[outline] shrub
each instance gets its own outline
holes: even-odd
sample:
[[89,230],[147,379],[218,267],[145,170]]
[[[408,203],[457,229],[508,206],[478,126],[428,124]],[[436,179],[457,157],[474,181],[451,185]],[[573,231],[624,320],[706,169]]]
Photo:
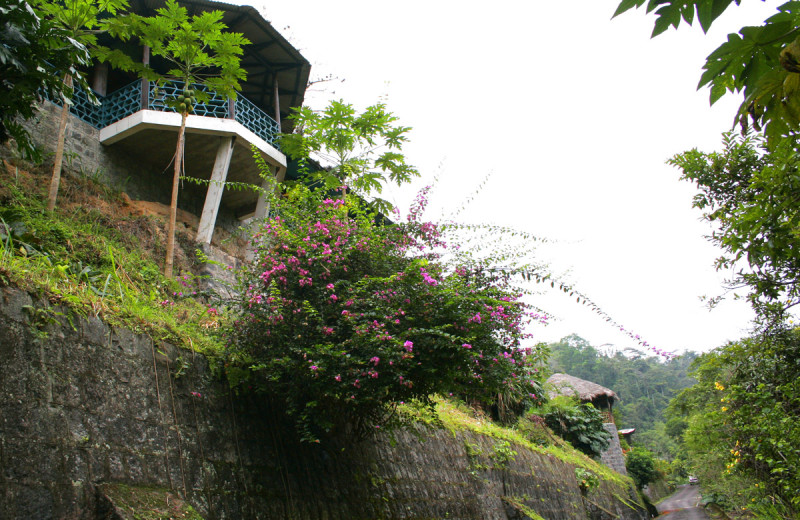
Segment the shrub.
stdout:
[[326,199],[300,186],[289,189],[278,215],[264,222],[253,239],[256,259],[239,274],[243,298],[238,304],[238,321],[229,336],[228,372],[233,384],[247,384],[280,404],[293,419],[303,440],[316,441],[323,435],[346,431],[362,434],[385,425],[395,404],[416,399],[428,404],[431,394],[455,394],[490,403],[496,395],[509,392],[532,401],[535,397],[525,350],[520,349],[525,324],[533,318],[521,301],[508,276],[499,276],[470,263],[445,264],[433,250],[443,246],[436,226],[412,221],[403,225],[376,224],[376,216],[365,212],[356,200]]
[[634,480],[637,488],[641,489],[648,484],[656,480],[658,473],[656,469],[655,458],[651,452],[643,448],[635,447],[626,455],[626,468],[630,477]]
[[610,435],[603,427],[603,417],[600,411],[589,404],[581,403],[570,397],[558,397],[531,412],[542,417],[549,428],[555,433],[571,444],[577,449],[590,456],[599,456],[608,448]]

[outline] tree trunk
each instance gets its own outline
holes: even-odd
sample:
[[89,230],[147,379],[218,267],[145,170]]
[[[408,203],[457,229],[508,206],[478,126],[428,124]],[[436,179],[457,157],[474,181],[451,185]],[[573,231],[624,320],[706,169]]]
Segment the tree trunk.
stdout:
[[[64,153],[66,128],[70,105],[67,102],[66,98],[62,95],[62,102],[63,104],[60,119],[56,153],[49,191],[47,210],[52,211],[54,210],[59,189],[63,158]],[[68,88],[72,88],[73,80],[71,75],[66,73],[63,80],[64,85]]]
[[184,111],[182,114],[182,120],[176,150],[171,203],[170,208],[170,215],[167,234],[167,249],[164,274],[167,278],[172,278],[173,272],[173,266],[175,234],[177,215],[177,205],[180,175],[182,166],[185,130],[187,115]]

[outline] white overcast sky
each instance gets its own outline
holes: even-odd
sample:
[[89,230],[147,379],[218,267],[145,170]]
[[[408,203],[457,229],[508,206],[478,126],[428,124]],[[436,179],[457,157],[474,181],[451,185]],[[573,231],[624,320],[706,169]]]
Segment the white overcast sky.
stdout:
[[[719,148],[721,133],[730,128],[739,98],[725,99],[709,108],[707,90],[695,91],[705,57],[740,26],[760,24],[780,3],[749,1],[725,14],[706,36],[698,27],[682,27],[650,40],[653,19],[636,10],[611,21],[617,2],[604,0],[478,2],[441,0],[386,2],[374,0],[282,1],[262,0],[254,6],[312,62],[312,79],[331,74],[339,79],[314,88],[305,99],[315,109],[339,97],[362,108],[383,99],[404,125],[414,127],[405,153],[424,175],[414,188],[429,184],[435,174],[441,179],[431,204],[453,210],[489,171],[492,177],[466,216],[468,220],[514,226],[561,242],[541,249],[542,258],[623,325],[660,349],[705,351],[745,335],[752,315],[746,302],[728,301],[709,313],[699,296],[720,294],[722,277],[711,266],[720,253],[703,238],[711,230],[691,206],[694,186],[678,180],[679,171],[664,164],[671,155],[696,147],[708,151]],[[558,317],[550,326],[533,330],[539,341],[554,341],[575,332],[596,345],[635,346],[634,342],[573,300],[554,293],[534,302]],[[413,191],[406,189],[395,195],[395,202],[406,207]]]

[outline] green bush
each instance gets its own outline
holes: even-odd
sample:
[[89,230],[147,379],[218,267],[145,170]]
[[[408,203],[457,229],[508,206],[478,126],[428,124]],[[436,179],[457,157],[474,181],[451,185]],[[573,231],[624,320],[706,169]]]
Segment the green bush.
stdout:
[[611,435],[603,428],[603,417],[600,411],[595,408],[590,404],[580,403],[573,397],[557,397],[548,403],[531,410],[532,414],[541,416],[544,420],[546,425],[555,433],[571,444],[577,449],[590,456],[595,457],[603,453],[608,447]]
[[337,432],[365,433],[383,426],[392,415],[393,405],[415,399],[429,403],[432,394],[455,394],[472,401],[493,403],[501,393],[533,403],[540,387],[526,361],[529,350],[518,348],[528,336],[522,328],[535,317],[518,298],[519,292],[507,276],[498,275],[474,263],[444,263],[435,252],[443,246],[436,226],[413,219],[402,225],[380,225],[353,200],[325,199],[301,186],[289,190],[277,215],[264,222],[253,239],[257,258],[239,274],[243,298],[238,304],[238,320],[229,335],[228,372],[232,384],[252,387],[288,413],[304,440],[312,441]]
[[785,329],[730,343],[698,358],[693,365],[693,374],[698,384],[680,393],[670,405],[669,413],[677,417],[684,417],[687,425],[682,435],[693,473],[699,477],[705,490],[728,496],[731,507],[750,508],[762,500],[769,500],[796,516],[800,508],[800,471],[800,404],[800,329]]
[[637,487],[641,489],[651,482],[655,481],[658,476],[655,457],[650,451],[639,447],[635,447],[626,455],[626,468],[629,475],[634,481]]

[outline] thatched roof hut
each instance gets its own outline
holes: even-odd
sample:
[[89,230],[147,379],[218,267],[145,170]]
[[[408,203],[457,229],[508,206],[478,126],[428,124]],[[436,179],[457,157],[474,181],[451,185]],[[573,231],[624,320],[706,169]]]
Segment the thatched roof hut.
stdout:
[[548,394],[550,398],[561,396],[576,396],[583,402],[590,402],[597,408],[602,411],[607,412],[609,422],[613,422],[610,412],[615,401],[620,400],[615,392],[598,384],[565,374],[561,373],[555,373],[547,380]]

